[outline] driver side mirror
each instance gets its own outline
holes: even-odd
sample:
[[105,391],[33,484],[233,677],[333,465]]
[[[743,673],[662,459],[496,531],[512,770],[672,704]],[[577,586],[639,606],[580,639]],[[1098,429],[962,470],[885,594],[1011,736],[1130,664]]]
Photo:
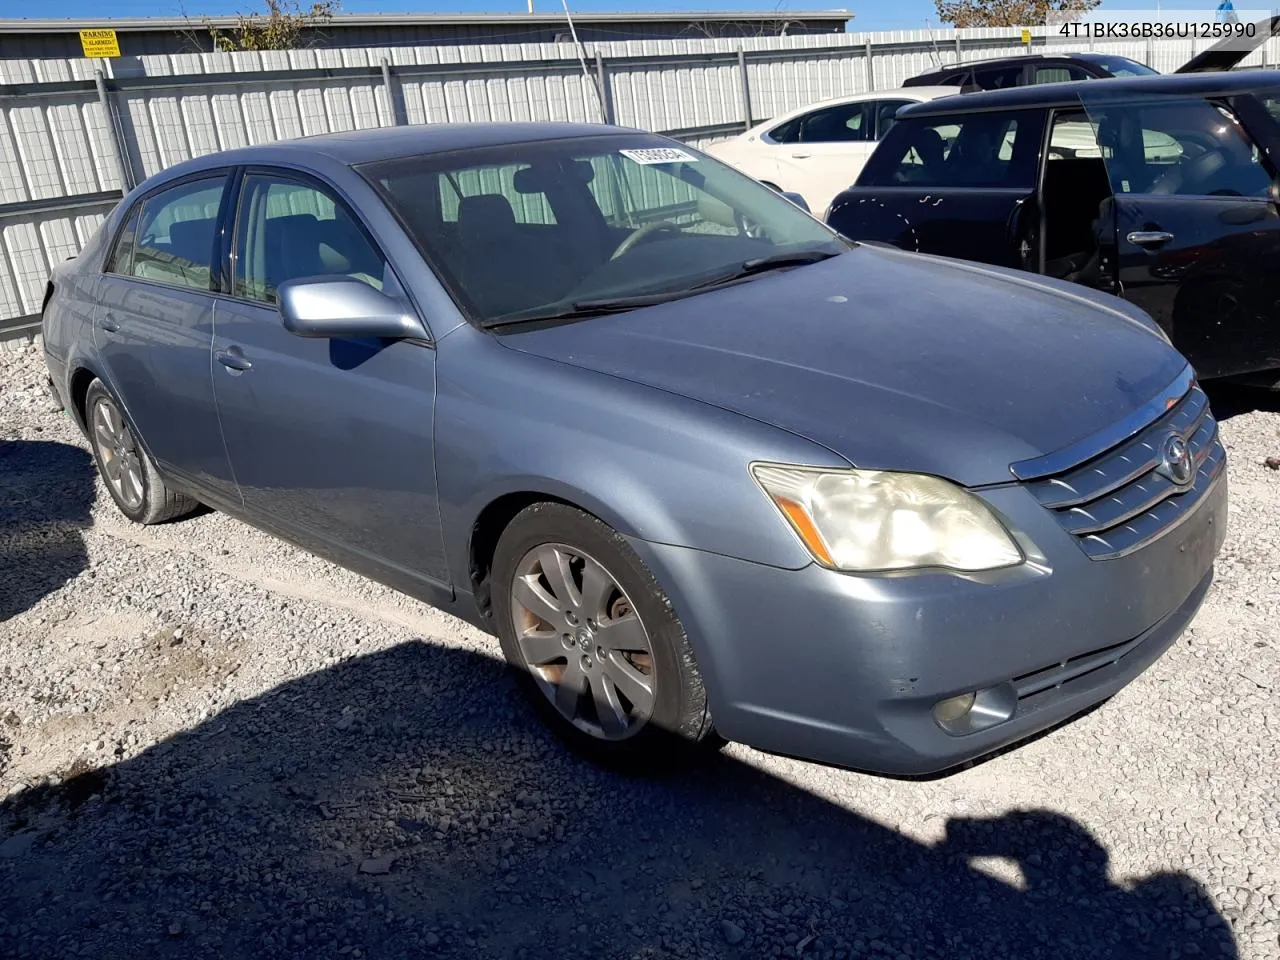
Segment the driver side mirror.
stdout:
[[410,338],[427,339],[428,335],[421,322],[407,305],[358,280],[342,277],[312,277],[290,280],[281,284],[277,293],[278,309],[286,330],[297,336],[313,338]]
[[803,195],[795,192],[781,191],[781,195],[788,200],[808,213],[812,213]]

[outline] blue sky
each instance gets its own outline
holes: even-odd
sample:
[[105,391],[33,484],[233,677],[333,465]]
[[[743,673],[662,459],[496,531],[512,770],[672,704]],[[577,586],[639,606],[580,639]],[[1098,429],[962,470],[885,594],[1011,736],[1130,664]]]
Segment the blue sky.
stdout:
[[[786,0],[648,0],[569,0],[574,11],[753,9],[852,9],[856,15],[852,28],[863,30],[905,29],[938,26],[933,0]],[[54,17],[167,16],[230,13],[259,7],[257,0],[43,0],[0,0],[0,17]],[[526,8],[523,0],[343,0],[342,9],[350,13],[379,12],[520,12]],[[1160,0],[1162,9],[1187,8],[1202,10],[1215,8],[1218,0]],[[1107,0],[1102,7],[1123,10],[1156,9],[1156,0]],[[1236,0],[1235,6],[1241,10],[1271,7],[1277,0]],[[561,10],[560,0],[535,0],[536,10],[550,12]]]

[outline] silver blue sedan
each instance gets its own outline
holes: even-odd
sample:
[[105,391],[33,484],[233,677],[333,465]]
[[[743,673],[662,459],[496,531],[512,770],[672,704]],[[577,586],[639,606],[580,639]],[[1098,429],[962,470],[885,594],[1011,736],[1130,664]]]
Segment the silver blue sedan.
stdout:
[[175,166],[132,191],[78,258],[57,268],[45,294],[44,343],[53,391],[84,428],[114,502],[139,524],[174,520],[204,502],[495,632],[535,704],[570,742],[610,759],[647,762],[725,737],[780,752],[883,772],[940,771],[1045,728],[1111,695],[1155,660],[1184,630],[1208,588],[1225,527],[1225,457],[1210,410],[1186,363],[1145,315],[1119,300],[1037,277],[845,241],[787,199],[697,151],[651,134],[602,126],[496,124],[416,127],[327,136],[215,154]]

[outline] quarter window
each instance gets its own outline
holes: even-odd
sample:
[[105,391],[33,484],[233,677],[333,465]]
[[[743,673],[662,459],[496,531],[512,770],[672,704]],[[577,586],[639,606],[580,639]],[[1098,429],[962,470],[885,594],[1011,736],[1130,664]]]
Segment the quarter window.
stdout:
[[234,280],[236,296],[274,304],[279,285],[288,280],[315,276],[350,277],[382,290],[392,280],[388,266],[345,205],[324,190],[290,178],[267,174],[249,174],[244,179],[237,230]]
[[109,268],[110,272],[197,290],[210,291],[213,275],[212,266],[217,217],[225,182],[224,176],[185,182],[146,198],[132,214],[121,234]]

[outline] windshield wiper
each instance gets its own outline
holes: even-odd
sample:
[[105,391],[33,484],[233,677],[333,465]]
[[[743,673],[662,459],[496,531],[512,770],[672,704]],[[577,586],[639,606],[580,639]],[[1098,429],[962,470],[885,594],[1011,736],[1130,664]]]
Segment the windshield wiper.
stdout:
[[824,250],[804,250],[745,260],[736,269],[690,286],[674,290],[627,296],[578,300],[564,306],[537,311],[522,312],[498,317],[483,323],[487,328],[534,322],[584,319],[610,313],[617,313],[682,299],[743,278],[771,270],[814,263],[837,256],[839,252]]
[[781,268],[815,263],[839,256],[840,252],[816,249],[776,254],[747,260],[742,263],[738,269],[710,279],[697,285],[697,290],[717,286],[749,276]]

